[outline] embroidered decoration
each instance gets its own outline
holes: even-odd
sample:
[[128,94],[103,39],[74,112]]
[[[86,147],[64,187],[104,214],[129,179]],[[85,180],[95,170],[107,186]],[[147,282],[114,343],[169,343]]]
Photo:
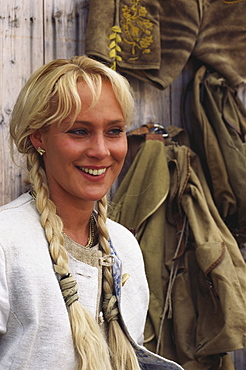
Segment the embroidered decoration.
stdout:
[[111,28],[112,33],[110,34],[109,38],[111,42],[109,46],[110,50],[109,55],[113,60],[111,67],[111,69],[116,70],[116,67],[117,61],[122,61],[122,58],[119,54],[118,56],[118,52],[121,52],[122,50],[118,43],[122,42],[122,37],[121,39],[120,33],[122,32],[120,27],[116,25]]
[[123,40],[127,44],[131,45],[131,54],[133,56],[128,59],[132,61],[138,60],[142,54],[150,54],[151,52],[150,46],[153,42],[152,29],[153,31],[153,24],[147,17],[148,13],[146,8],[140,4],[140,0],[132,0],[133,5],[130,8],[128,5],[124,5],[121,10],[123,19],[121,21],[121,27],[124,35]]

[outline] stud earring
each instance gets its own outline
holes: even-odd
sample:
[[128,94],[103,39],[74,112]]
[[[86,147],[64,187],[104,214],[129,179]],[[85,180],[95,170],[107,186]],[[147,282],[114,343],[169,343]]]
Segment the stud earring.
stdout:
[[36,149],[37,151],[40,155],[40,156],[44,156],[43,155],[45,152],[45,150],[40,147],[39,147]]

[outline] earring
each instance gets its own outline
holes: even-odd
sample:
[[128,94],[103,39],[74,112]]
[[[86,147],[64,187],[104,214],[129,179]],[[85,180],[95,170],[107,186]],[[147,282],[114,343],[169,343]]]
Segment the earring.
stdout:
[[40,155],[40,156],[44,156],[43,155],[45,152],[45,150],[40,147],[39,147],[36,149],[37,151]]

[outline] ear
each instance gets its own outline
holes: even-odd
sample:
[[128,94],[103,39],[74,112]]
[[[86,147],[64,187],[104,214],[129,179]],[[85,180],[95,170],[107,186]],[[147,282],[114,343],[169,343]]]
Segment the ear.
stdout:
[[38,147],[42,147],[40,148],[45,149],[44,146],[45,146],[43,138],[43,134],[39,131],[41,130],[38,130],[36,131],[29,136],[31,142],[35,149],[37,150]]

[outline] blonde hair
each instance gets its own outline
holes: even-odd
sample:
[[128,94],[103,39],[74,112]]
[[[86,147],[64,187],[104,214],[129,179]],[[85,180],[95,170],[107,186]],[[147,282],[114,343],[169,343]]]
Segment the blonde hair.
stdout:
[[[61,218],[56,214],[56,206],[51,200],[45,170],[42,159],[36,151],[31,142],[29,136],[37,130],[47,130],[52,123],[60,123],[69,116],[76,118],[81,109],[81,103],[77,89],[77,83],[84,80],[92,92],[94,105],[100,95],[103,81],[110,82],[116,97],[121,107],[127,126],[131,121],[133,113],[134,103],[128,82],[125,78],[101,63],[84,56],[76,56],[70,60],[60,59],[51,62],[43,66],[32,75],[20,93],[13,111],[10,126],[10,134],[13,154],[14,143],[19,152],[27,155],[27,165],[29,172],[29,180],[36,195],[36,207],[40,215],[40,222],[45,231],[46,237],[50,247],[50,254],[56,271],[64,271],[66,276],[70,274],[68,264],[68,256],[64,246],[64,241],[62,233],[63,225]],[[114,305],[114,315],[109,318],[109,349],[97,322],[92,316],[76,299],[68,308],[68,312],[70,320],[74,343],[79,359],[79,369],[83,370],[116,369],[114,370],[139,369],[138,362],[133,348],[119,324],[117,301]],[[98,201],[98,240],[106,259],[110,254],[109,235],[106,227],[107,209],[107,202],[106,197]],[[108,301],[114,299],[112,268],[111,263],[106,263],[103,269],[104,278],[103,283],[103,308],[107,310]]]

